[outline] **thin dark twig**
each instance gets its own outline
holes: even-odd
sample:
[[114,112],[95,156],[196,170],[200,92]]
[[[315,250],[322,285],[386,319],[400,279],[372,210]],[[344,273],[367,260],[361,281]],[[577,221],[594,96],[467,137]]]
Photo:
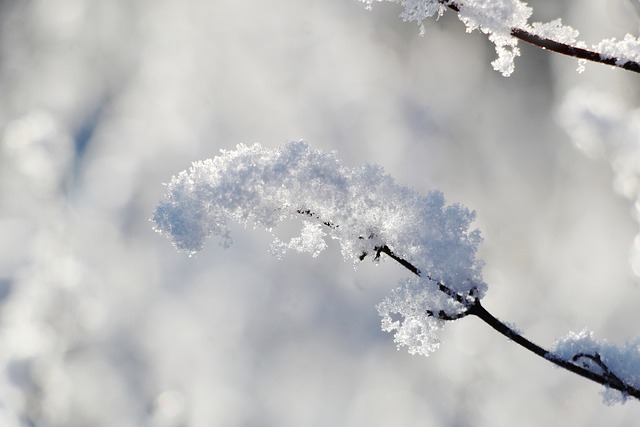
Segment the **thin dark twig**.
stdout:
[[[576,58],[621,68],[633,72],[640,73],[640,63],[632,61],[621,62],[619,58],[605,56],[595,51],[560,42],[533,34],[525,29],[519,28],[512,28],[510,32],[512,36],[532,45],[560,54]],[[457,12],[460,12],[460,5],[450,0],[439,0],[440,3]]]
[[607,375],[602,375],[575,364],[564,359],[530,341],[497,319],[482,306],[478,299],[477,302],[471,310],[471,314],[475,315],[501,334],[537,355],[569,371],[603,385],[620,391],[626,395],[640,399],[640,390],[618,379],[614,381],[614,378]]
[[[466,309],[461,317],[469,315],[474,315],[505,337],[537,355],[564,369],[600,384],[622,392],[627,396],[631,396],[640,399],[640,390],[624,382],[609,371],[603,363],[597,365],[603,370],[604,374],[599,374],[574,363],[580,358],[568,361],[530,341],[518,332],[501,321],[484,308],[476,295],[477,289],[473,287],[467,296],[454,291],[438,280],[437,286],[440,291],[464,305]],[[382,245],[375,248],[377,259],[383,253],[401,265],[416,276],[423,277],[420,269],[396,254],[386,245]],[[338,226],[331,222],[323,221],[314,212],[307,210],[298,210],[297,212],[317,219],[334,230]],[[454,316],[450,316],[445,313],[441,313],[446,317],[442,320],[455,320]],[[361,260],[368,255],[365,251],[361,256]],[[434,280],[429,277],[424,276],[429,280]],[[596,361],[594,357],[590,359]]]
[[[607,365],[603,362],[599,353],[592,354],[586,353],[578,353],[572,357],[572,361],[576,362],[581,359],[588,359],[594,363],[603,371],[603,375],[608,378],[611,382],[615,382],[621,384],[625,384],[618,376],[613,373]],[[588,366],[584,364],[585,368]]]
[[[310,217],[313,218],[320,219],[318,215],[310,210],[308,209],[297,209],[296,212]],[[336,225],[329,221],[322,221],[322,224],[330,228],[335,229],[339,227],[340,226]]]
[[[479,299],[475,298],[465,314],[475,315],[495,330],[514,342],[518,344],[537,355],[569,371],[603,385],[620,391],[627,395],[640,399],[640,390],[635,388],[630,385],[625,383],[607,369],[603,369],[606,373],[603,375],[593,372],[585,368],[568,361],[558,356],[538,345],[530,341],[519,333],[499,320],[483,307]],[[385,253],[416,275],[420,276],[419,270],[409,262],[397,256],[387,247]],[[439,289],[450,296],[455,296],[457,301],[462,302],[460,294],[453,291],[449,288],[439,283]],[[601,369],[605,364],[600,365]]]
[[[474,287],[469,294],[469,298],[466,298],[462,295],[453,291],[442,283],[427,276],[427,279],[433,282],[438,286],[438,290],[446,294],[460,303],[464,305],[466,309],[456,314],[449,314],[442,310],[437,313],[427,309],[427,315],[448,321],[457,320],[470,314],[468,309],[470,308],[476,296],[474,296],[476,288]],[[421,277],[421,273],[420,270],[407,261],[396,255],[386,244],[375,248],[377,260],[382,252],[403,266],[417,276]]]
[[[483,307],[479,299],[475,298],[465,314],[475,315],[495,330],[514,342],[518,344],[537,355],[569,371],[598,383],[618,390],[627,395],[640,399],[640,390],[639,390],[624,382],[614,375],[609,375],[610,371],[607,368],[604,375],[597,374],[585,368],[568,361],[558,356],[529,340],[516,331],[499,320]],[[382,251],[416,275],[420,276],[419,270],[410,263],[394,254],[389,248],[385,246],[386,250]],[[439,282],[439,289],[450,296],[455,296],[456,300],[460,302],[463,297],[449,288]]]
[[376,258],[379,258],[381,253],[385,254],[400,264],[414,274],[418,276],[422,276],[420,270],[407,261],[399,257],[395,254],[391,250],[387,245],[383,245],[375,248],[376,252]]
[[590,61],[621,68],[632,72],[640,73],[640,63],[633,61],[627,61],[623,63],[617,58],[604,56],[597,52],[559,42],[546,38],[541,37],[522,29],[515,28],[511,30],[511,35],[527,43],[540,47],[540,48],[576,58]]
[[454,314],[450,314],[446,313],[443,309],[436,313],[430,310],[427,310],[426,312],[428,316],[435,317],[439,319],[447,321],[451,321],[458,320],[469,315],[470,313],[468,310],[462,311],[458,313]]
[[[436,283],[438,290],[446,294],[468,308],[470,307],[476,298],[473,295],[473,290],[470,294],[468,298],[461,294],[454,291],[439,281],[437,281],[428,276],[426,278]],[[376,258],[378,258],[382,252],[400,264],[414,274],[420,277],[422,276],[420,270],[409,262],[398,256],[386,245],[383,245],[376,248]]]

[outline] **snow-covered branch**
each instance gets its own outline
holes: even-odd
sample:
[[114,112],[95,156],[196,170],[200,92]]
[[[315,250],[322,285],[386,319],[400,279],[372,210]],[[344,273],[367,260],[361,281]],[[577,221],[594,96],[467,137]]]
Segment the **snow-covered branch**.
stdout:
[[[596,340],[591,332],[584,330],[578,334],[570,333],[565,337],[558,340],[554,350],[550,351],[530,341],[514,328],[499,320],[482,306],[480,299],[470,295],[465,296],[454,292],[442,284],[438,282],[439,290],[465,306],[466,310],[452,316],[443,311],[436,313],[429,311],[428,314],[444,320],[456,320],[469,315],[474,315],[505,337],[533,353],[553,363],[558,366],[583,377],[605,386],[606,390],[603,394],[605,403],[610,404],[625,402],[628,397],[634,397],[640,400],[640,377],[640,339],[627,343],[623,346],[617,346],[609,343]],[[420,276],[421,272],[411,264],[392,253],[387,246],[379,251],[385,253],[415,275]],[[621,379],[614,371],[622,373],[626,380]]]
[[585,42],[577,40],[579,32],[571,27],[563,24],[560,19],[547,23],[528,23],[532,10],[527,4],[517,0],[360,0],[370,7],[373,2],[389,1],[400,4],[404,9],[400,16],[405,20],[418,22],[424,34],[424,20],[434,16],[441,17],[447,8],[455,11],[467,27],[467,32],[478,30],[486,34],[494,44],[498,57],[492,64],[495,70],[508,77],[514,70],[514,59],[521,54],[517,44],[520,40],[547,50],[580,59],[578,70],[583,71],[585,61],[597,62],[640,73],[640,40],[628,33],[621,41],[614,38],[604,40],[590,47]]
[[301,234],[285,243],[276,237],[270,250],[279,257],[289,249],[318,255],[326,246],[325,237],[338,240],[344,257],[356,264],[368,258],[378,262],[386,255],[413,274],[377,306],[382,319],[382,329],[393,333],[398,346],[406,346],[411,354],[430,355],[440,344],[437,333],[446,322],[474,315],[514,342],[561,367],[605,386],[610,390],[605,396],[606,402],[623,401],[629,396],[640,398],[640,346],[636,343],[620,348],[587,337],[571,335],[559,341],[555,352],[548,351],[530,341],[512,327],[494,317],[480,303],[488,288],[482,278],[483,263],[475,255],[482,240],[478,230],[470,229],[475,214],[459,204],[446,205],[442,192],[433,191],[424,196],[409,188],[398,184],[379,167],[370,165],[350,169],[340,163],[335,154],[314,150],[306,143],[300,141],[287,144],[275,151],[257,145],[249,146],[241,145],[232,151],[223,151],[219,157],[195,163],[190,169],[175,176],[167,186],[168,192],[156,209],[152,219],[157,231],[170,237],[177,248],[193,254],[202,249],[206,238],[215,235],[222,237],[223,247],[231,243],[227,221],[234,220],[246,226],[261,227],[275,234],[277,224],[287,219],[300,219],[302,223]]
[[[290,218],[303,220],[300,236],[285,242],[276,237],[271,247],[272,253],[279,257],[288,250],[310,253],[316,257],[326,246],[325,237],[338,240],[344,258],[358,264],[370,253],[373,260],[378,261],[381,253],[393,254],[414,266],[417,271],[428,272],[428,277],[421,275],[406,281],[384,304],[385,309],[381,311],[387,330],[396,330],[397,344],[408,346],[411,353],[428,354],[440,344],[434,332],[442,326],[442,320],[427,315],[427,311],[444,311],[453,315],[465,309],[464,305],[440,292],[436,283],[445,284],[452,292],[482,297],[487,289],[482,277],[482,262],[476,258],[476,251],[482,240],[478,230],[468,230],[475,214],[459,204],[446,205],[442,193],[434,190],[425,196],[398,184],[379,167],[369,165],[357,168],[348,168],[341,165],[335,154],[316,151],[303,142],[292,142],[277,150],[270,150],[257,145],[249,146],[239,145],[236,150],[223,152],[221,156],[193,164],[190,170],[179,173],[168,185],[168,194],[156,210],[153,219],[156,229],[172,239],[177,248],[193,254],[202,249],[205,239],[214,235],[221,236],[223,247],[232,243],[226,223],[230,219],[247,226],[260,227],[273,232],[280,221]],[[405,322],[392,321],[396,313],[404,316]]]

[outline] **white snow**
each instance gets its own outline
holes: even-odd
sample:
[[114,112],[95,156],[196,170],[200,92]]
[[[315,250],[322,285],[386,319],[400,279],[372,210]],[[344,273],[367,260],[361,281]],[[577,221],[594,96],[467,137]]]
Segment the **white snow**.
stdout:
[[562,24],[562,20],[559,18],[547,23],[535,22],[526,28],[528,32],[537,36],[573,46],[576,43],[579,32],[571,27]]
[[602,40],[599,44],[594,45],[594,49],[603,56],[609,58],[616,58],[616,64],[622,66],[629,62],[640,62],[640,40],[630,34],[626,34],[622,40],[617,40],[614,38]]

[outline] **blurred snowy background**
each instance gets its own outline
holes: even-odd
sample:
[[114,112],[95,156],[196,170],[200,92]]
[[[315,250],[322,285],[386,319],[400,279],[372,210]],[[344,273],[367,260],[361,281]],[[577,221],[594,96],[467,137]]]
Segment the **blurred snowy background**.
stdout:
[[[452,12],[429,24],[422,39],[416,25],[401,22],[398,5],[383,3],[368,11],[357,0],[7,0],[0,2],[0,426],[18,426],[176,426],[419,426],[482,427],[559,425],[638,426],[640,402],[611,407],[601,404],[600,387],[539,360],[471,317],[447,326],[441,349],[428,359],[396,351],[390,334],[381,333],[375,306],[406,272],[390,262],[353,269],[332,249],[315,259],[290,253],[281,262],[267,255],[268,235],[235,228],[235,246],[224,251],[213,241],[195,259],[175,251],[168,240],[154,233],[148,220],[170,177],[195,161],[217,155],[219,149],[256,141],[271,147],[302,137],[321,150],[338,150],[345,164],[379,163],[400,182],[424,191],[435,188],[478,212],[489,291],[484,306],[546,347],[559,336],[588,327],[599,337],[619,341],[640,336],[640,289],[632,261],[637,212],[638,159],[640,84],[638,75],[593,64],[578,75],[577,61],[525,46],[510,79],[491,70],[494,48],[481,34],[468,34]],[[564,19],[590,43],[639,31],[637,13],[622,0],[531,0],[535,20]]]

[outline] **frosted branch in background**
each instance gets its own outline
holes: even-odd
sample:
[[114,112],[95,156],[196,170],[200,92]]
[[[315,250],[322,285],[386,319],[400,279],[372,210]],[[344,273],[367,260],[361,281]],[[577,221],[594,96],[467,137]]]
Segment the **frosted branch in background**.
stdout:
[[440,17],[448,7],[452,6],[458,13],[460,20],[464,22],[467,28],[467,32],[478,30],[488,35],[489,39],[494,43],[498,58],[492,62],[493,68],[506,76],[510,75],[514,70],[514,59],[521,54],[517,46],[518,40],[511,35],[511,29],[524,26],[533,11],[526,4],[516,0],[478,1],[473,0],[450,2],[435,0],[361,0],[370,7],[373,2],[389,1],[400,4],[403,8],[401,16],[405,21],[416,22],[420,25],[421,33],[425,33],[424,21],[434,16]]
[[380,251],[384,246],[425,274],[407,282],[379,307],[385,330],[396,331],[397,345],[407,345],[412,353],[428,354],[437,347],[438,341],[434,333],[444,322],[428,314],[442,310],[452,314],[465,309],[464,305],[442,296],[437,284],[445,284],[453,292],[483,297],[487,286],[482,280],[482,262],[476,258],[476,251],[482,240],[478,230],[468,230],[475,214],[459,204],[446,205],[442,193],[435,190],[424,196],[407,187],[398,184],[378,166],[343,167],[333,153],[325,153],[311,149],[305,142],[292,142],[275,151],[256,145],[251,146],[239,145],[235,151],[223,151],[219,157],[194,163],[190,169],[175,176],[167,186],[167,194],[155,211],[153,218],[156,230],[170,237],[177,248],[193,254],[201,250],[208,236],[221,236],[223,247],[232,243],[226,221],[232,220],[249,227],[260,227],[272,232],[284,219],[295,218],[303,220],[302,234],[286,243],[276,237],[271,251],[279,255],[290,249],[317,255],[326,245],[324,240],[327,236],[338,241],[345,259],[358,263],[368,255],[376,261],[380,259]]
[[582,72],[587,60],[615,66],[640,73],[640,40],[627,33],[621,41],[615,38],[605,39],[589,48],[586,42],[576,40],[580,32],[567,25],[563,25],[561,20],[557,19],[549,23],[528,23],[533,11],[527,4],[517,0],[361,0],[369,9],[374,2],[388,1],[399,4],[404,8],[400,16],[406,21],[418,22],[421,34],[425,33],[424,21],[434,16],[439,18],[448,9],[454,10],[469,32],[478,30],[487,35],[490,41],[494,43],[498,58],[492,62],[493,68],[508,77],[514,70],[514,59],[521,55],[517,43],[520,40],[557,53],[574,57],[579,59],[578,71]]
[[[590,158],[603,158],[610,163],[614,173],[614,190],[634,202],[636,219],[640,223],[640,109],[632,109],[627,107],[618,99],[606,94],[591,91],[587,89],[573,89],[558,110],[559,121],[568,132],[575,146]],[[640,276],[640,234],[638,234],[632,247],[630,259],[632,268],[635,274]]]
[[[606,94],[583,89],[573,89],[558,110],[558,118],[569,134],[575,146],[590,158],[602,158],[609,161],[614,172],[614,187],[617,192],[635,203],[636,220],[640,221],[640,139],[640,109],[629,109],[618,99]],[[585,330],[579,333],[571,333],[557,343],[555,352],[562,357],[571,358],[592,370],[602,372],[606,375],[615,373],[613,381],[627,382],[640,389],[640,340],[631,341],[622,346],[596,340],[591,332]],[[633,272],[640,277],[640,235],[638,233],[631,248],[630,261]],[[607,389],[603,394],[605,403],[611,404],[625,401],[628,396],[615,390]]]

